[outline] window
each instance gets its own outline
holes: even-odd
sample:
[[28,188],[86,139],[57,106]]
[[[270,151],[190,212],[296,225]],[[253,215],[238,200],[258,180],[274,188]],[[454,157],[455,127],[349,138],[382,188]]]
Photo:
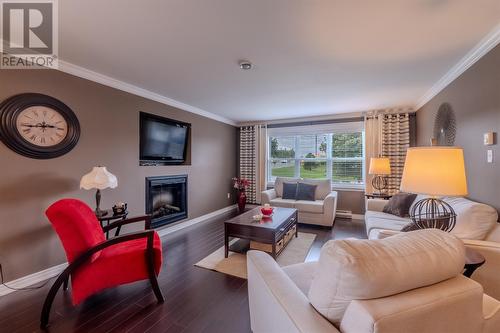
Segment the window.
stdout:
[[267,163],[268,169],[268,181],[272,183],[278,177],[325,178],[331,178],[333,183],[337,186],[350,187],[364,187],[364,164],[363,129],[358,123],[353,129],[349,130],[336,124],[329,129],[324,126],[316,128],[317,133],[312,133],[315,129],[315,125],[297,128],[282,128],[270,129],[268,139],[269,146]]

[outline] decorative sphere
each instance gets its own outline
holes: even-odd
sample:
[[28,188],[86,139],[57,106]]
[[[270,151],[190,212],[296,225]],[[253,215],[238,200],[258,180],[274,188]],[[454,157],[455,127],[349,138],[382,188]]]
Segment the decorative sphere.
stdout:
[[412,206],[410,213],[410,217],[414,225],[420,229],[434,228],[449,232],[456,226],[456,214],[450,205],[442,200],[435,198],[428,198],[419,201]]

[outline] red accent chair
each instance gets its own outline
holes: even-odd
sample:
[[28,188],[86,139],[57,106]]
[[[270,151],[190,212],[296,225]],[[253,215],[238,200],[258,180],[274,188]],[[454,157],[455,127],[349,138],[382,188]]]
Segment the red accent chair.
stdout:
[[[149,215],[118,221],[102,228],[91,208],[81,201],[76,199],[64,199],[56,202],[47,209],[46,214],[59,237],[65,250],[69,265],[58,277],[48,293],[41,313],[41,329],[47,328],[52,302],[62,284],[66,285],[67,280],[71,276],[72,288],[72,300],[74,305],[79,304],[88,297],[107,288],[141,280],[149,279],[153,290],[160,304],[164,299],[158,285],[157,278],[161,268],[162,260],[162,252],[161,241],[158,235],[154,230],[150,230],[151,220]],[[145,231],[126,234],[106,240],[104,233],[127,224],[145,221]]]

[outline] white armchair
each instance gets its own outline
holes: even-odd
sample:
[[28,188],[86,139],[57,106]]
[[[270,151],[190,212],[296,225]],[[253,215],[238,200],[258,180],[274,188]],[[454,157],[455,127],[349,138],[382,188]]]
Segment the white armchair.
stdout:
[[[500,331],[500,302],[484,294],[481,285],[459,274],[462,263],[457,260],[464,252],[455,245],[458,241],[434,239],[435,247],[442,247],[449,256],[438,259],[435,253],[436,248],[425,250],[429,243],[416,240],[415,245],[421,248],[409,267],[405,254],[399,253],[411,243],[405,235],[397,250],[390,250],[386,245],[380,247],[371,241],[361,240],[349,241],[337,247],[328,242],[322,250],[319,262],[302,263],[282,268],[266,253],[251,250],[247,255],[248,285],[251,326],[253,333],[294,332],[392,333],[479,332],[491,333]],[[346,308],[339,320],[332,320],[331,315],[338,311],[339,301],[345,303]],[[398,274],[386,271],[391,264],[399,268]],[[384,246],[387,250],[383,259],[376,255]],[[321,308],[321,304],[332,304],[330,309]],[[348,300],[354,292],[359,299]],[[329,298],[332,293],[337,294],[336,299]],[[391,252],[396,255],[391,259],[387,257]],[[375,296],[383,292],[386,296]],[[358,242],[372,242],[364,245]],[[424,274],[414,274],[415,270]],[[392,282],[384,284],[385,279]],[[434,258],[431,262],[427,256]]]

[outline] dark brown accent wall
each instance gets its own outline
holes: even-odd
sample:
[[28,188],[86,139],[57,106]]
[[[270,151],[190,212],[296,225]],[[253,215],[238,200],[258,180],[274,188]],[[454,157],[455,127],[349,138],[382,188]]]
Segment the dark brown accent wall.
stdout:
[[[32,92],[44,93],[59,99],[71,107],[79,119],[82,131],[80,141],[74,150],[62,157],[49,160],[36,160],[23,157],[13,152],[0,142],[0,259],[7,281],[62,263],[66,260],[62,247],[44,214],[45,209],[57,199],[71,197],[79,198],[94,206],[94,191],[79,190],[79,181],[82,175],[89,172],[94,165],[103,165],[118,177],[119,187],[103,191],[102,207],[111,207],[113,203],[120,201],[128,202],[131,216],[144,213],[145,197],[145,176],[188,174],[188,197],[189,219],[226,207],[234,202],[226,196],[231,190],[230,178],[236,175],[236,131],[235,127],[83,79],[53,70],[0,70],[0,101],[17,93]],[[192,124],[191,153],[190,166],[139,167],[139,111],[153,113]]]
[[[490,131],[500,134],[500,46],[497,46],[421,108],[417,112],[417,142],[419,146],[429,145],[432,135],[434,118],[440,105],[445,102],[450,103],[456,115],[457,125],[457,133],[455,145],[464,149],[469,195],[470,199],[489,204],[500,210],[500,151],[498,143],[492,146],[483,146],[483,134]],[[487,163],[487,149],[493,149],[494,163]]]

